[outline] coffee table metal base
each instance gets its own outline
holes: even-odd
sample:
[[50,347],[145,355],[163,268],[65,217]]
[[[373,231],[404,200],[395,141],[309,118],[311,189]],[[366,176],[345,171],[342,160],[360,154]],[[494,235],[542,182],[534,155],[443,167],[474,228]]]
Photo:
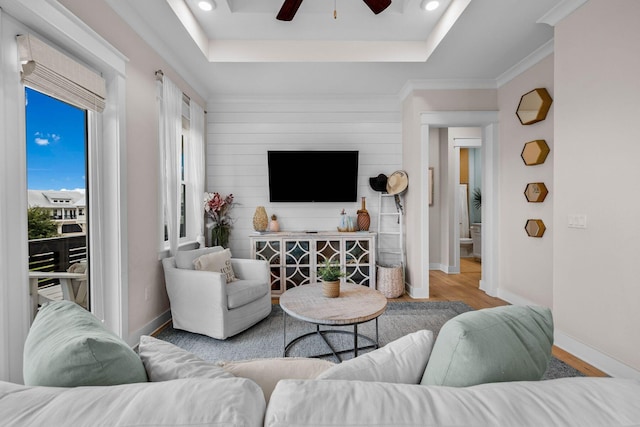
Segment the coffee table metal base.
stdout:
[[[358,333],[358,323],[353,324],[353,331],[330,329],[320,330],[320,324],[316,324],[316,331],[303,334],[287,342],[286,337],[286,321],[287,315],[285,311],[283,314],[283,329],[284,349],[283,356],[287,357],[289,349],[298,342],[304,339],[315,335],[320,336],[330,350],[328,353],[309,355],[304,357],[312,357],[316,358],[330,356],[334,356],[339,363],[342,362],[341,354],[353,352],[354,357],[358,357],[358,351],[368,349],[377,349],[379,346],[379,339],[378,318],[373,319],[375,322],[375,340],[365,335]],[[353,349],[337,350],[332,345],[325,336],[332,334],[344,334],[353,336]],[[359,338],[368,341],[370,344],[360,347],[358,343]]]

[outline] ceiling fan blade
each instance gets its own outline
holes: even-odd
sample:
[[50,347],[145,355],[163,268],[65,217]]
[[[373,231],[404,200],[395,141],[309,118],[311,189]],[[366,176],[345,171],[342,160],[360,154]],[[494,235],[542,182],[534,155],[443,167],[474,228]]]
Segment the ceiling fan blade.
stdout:
[[295,15],[303,0],[285,0],[277,16],[277,19],[283,21],[291,21]]
[[390,0],[363,0],[366,5],[372,10],[374,14],[378,14],[383,11],[390,5],[392,1]]

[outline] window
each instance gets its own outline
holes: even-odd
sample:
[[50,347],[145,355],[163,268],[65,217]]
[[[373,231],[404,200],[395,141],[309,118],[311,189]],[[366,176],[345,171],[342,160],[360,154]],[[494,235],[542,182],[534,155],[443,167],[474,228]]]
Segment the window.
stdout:
[[162,77],[159,82],[159,91],[160,141],[160,177],[162,197],[162,238],[159,251],[164,252],[168,249],[173,255],[181,242],[197,242],[204,245],[203,228],[203,208],[202,204],[204,189],[204,111],[181,92],[169,79]]

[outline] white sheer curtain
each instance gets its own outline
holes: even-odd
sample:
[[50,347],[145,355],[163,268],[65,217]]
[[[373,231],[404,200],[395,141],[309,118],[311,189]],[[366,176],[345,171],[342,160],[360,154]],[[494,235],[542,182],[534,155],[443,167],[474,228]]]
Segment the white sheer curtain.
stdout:
[[169,79],[165,76],[160,84],[161,88],[161,99],[159,105],[159,137],[161,161],[162,204],[168,236],[170,255],[175,255],[178,249],[180,200],[178,196],[180,192],[180,183],[178,176],[180,158],[179,153],[182,130],[182,91]]
[[205,117],[203,108],[191,100],[190,105],[190,123],[189,152],[187,169],[188,181],[191,183],[193,191],[190,192],[190,209],[187,210],[189,217],[186,223],[191,225],[196,240],[203,248],[205,245],[204,228],[204,212],[203,203],[204,199],[205,161],[205,143],[204,141]]

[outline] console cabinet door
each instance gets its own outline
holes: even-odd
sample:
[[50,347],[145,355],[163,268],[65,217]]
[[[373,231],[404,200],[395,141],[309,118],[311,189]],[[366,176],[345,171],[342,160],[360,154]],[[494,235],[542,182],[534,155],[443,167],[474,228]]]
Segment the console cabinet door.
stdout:
[[320,235],[311,237],[307,234],[294,235],[290,234],[278,237],[272,235],[264,236],[250,236],[252,258],[266,260],[270,265],[272,296],[278,296],[287,290],[297,286],[318,282],[317,269],[327,261],[339,263],[346,275],[342,280],[348,282],[366,286],[375,287],[375,234],[369,233],[363,236],[356,236],[341,233],[337,235]]
[[343,247],[345,269],[347,276],[347,281],[353,283],[368,286],[372,286],[372,272],[375,268],[371,265],[373,261],[372,256],[374,249],[370,239],[344,239],[344,249]]
[[252,258],[260,260],[265,260],[269,263],[271,286],[271,290],[272,294],[281,294],[284,290],[284,285],[282,279],[282,262],[281,251],[282,243],[280,239],[271,240],[256,239],[252,241],[251,253],[252,251]]

